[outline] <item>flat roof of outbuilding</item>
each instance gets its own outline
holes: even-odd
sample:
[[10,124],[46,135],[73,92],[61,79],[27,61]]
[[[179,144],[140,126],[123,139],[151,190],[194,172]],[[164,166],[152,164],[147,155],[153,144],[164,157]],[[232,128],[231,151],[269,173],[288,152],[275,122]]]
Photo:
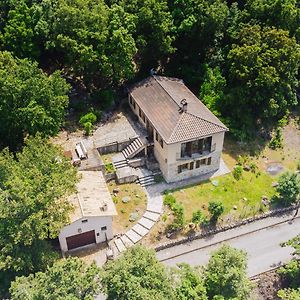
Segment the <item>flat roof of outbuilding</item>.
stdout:
[[82,218],[87,217],[112,216],[117,215],[117,212],[103,175],[101,171],[79,171],[80,180],[77,184],[77,193],[73,194],[69,198],[70,203],[74,205],[74,210],[70,216],[71,222],[75,221]]

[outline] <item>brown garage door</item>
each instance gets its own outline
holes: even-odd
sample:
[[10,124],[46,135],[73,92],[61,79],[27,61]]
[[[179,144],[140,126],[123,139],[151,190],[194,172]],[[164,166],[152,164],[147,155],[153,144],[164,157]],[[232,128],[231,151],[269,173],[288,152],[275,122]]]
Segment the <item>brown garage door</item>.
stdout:
[[89,244],[96,243],[95,235],[95,231],[93,230],[91,231],[85,232],[80,234],[74,235],[66,238],[67,245],[69,250],[87,245]]

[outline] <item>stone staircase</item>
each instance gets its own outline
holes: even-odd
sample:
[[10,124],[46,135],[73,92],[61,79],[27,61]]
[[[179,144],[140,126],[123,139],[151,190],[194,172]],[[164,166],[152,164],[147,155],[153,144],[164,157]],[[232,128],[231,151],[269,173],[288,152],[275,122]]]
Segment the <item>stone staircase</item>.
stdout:
[[129,159],[133,157],[142,150],[146,147],[146,144],[144,143],[140,137],[138,137],[132,142],[124,149],[122,151],[123,156],[124,154],[125,159]]
[[157,172],[147,175],[143,176],[139,176],[139,177],[136,181],[136,183],[141,185],[142,187],[146,187],[150,185],[155,184],[155,177],[156,175],[160,175],[162,174],[161,171],[157,171]]
[[155,223],[159,218],[161,213],[161,209],[154,209],[157,211],[153,211],[147,210],[137,224],[135,225],[128,231],[123,235],[119,237],[114,240],[115,247],[119,253],[123,252],[124,251],[128,248],[134,245],[144,237],[149,231],[153,226]]

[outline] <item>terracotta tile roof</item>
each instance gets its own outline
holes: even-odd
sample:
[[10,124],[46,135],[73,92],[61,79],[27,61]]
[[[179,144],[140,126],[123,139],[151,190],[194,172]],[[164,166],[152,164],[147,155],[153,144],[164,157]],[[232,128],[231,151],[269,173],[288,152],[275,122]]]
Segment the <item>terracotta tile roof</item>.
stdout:
[[[181,142],[198,138],[204,136],[219,132],[228,131],[227,127],[192,93],[184,84],[182,80],[174,78],[158,76],[154,75],[133,86],[130,92],[131,95],[162,138],[167,144]],[[181,105],[180,103],[184,98],[188,106],[186,112],[180,112]]]

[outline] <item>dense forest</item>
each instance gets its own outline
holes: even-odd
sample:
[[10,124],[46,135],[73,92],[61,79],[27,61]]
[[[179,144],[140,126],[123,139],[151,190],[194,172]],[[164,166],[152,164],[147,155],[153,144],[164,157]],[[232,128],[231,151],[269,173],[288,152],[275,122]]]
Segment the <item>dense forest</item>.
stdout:
[[14,148],[19,145],[25,135],[37,132],[53,135],[58,131],[68,104],[68,95],[75,89],[84,89],[89,99],[104,107],[115,91],[122,91],[127,85],[148,75],[151,68],[159,74],[181,78],[229,127],[234,135],[240,139],[244,139],[264,128],[268,130],[275,126],[279,120],[294,110],[298,103],[297,95],[299,78],[298,72],[300,61],[300,5],[298,0],[250,0],[246,1],[214,0],[143,0],[3,0],[0,4],[0,91],[0,114],[3,122],[0,132],[2,146],[8,145]]

